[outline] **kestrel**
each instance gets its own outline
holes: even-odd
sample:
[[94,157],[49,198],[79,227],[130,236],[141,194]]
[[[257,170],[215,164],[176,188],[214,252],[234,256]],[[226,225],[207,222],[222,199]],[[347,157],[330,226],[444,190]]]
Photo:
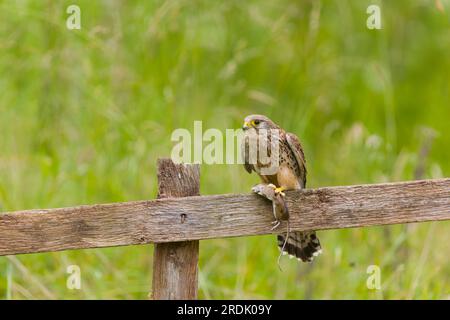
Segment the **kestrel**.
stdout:
[[[262,115],[250,115],[245,118],[243,127],[244,133],[242,145],[242,157],[246,171],[250,173],[254,170],[260,177],[263,183],[253,187],[253,191],[271,200],[273,204],[273,211],[275,219],[275,229],[279,224],[281,220],[289,220],[289,214],[288,209],[284,200],[284,195],[283,191],[288,190],[303,189],[306,185],[306,162],[303,150],[299,140],[296,135],[286,132],[267,117]],[[287,254],[305,262],[311,262],[313,258],[321,253],[321,247],[320,242],[316,235],[315,231],[308,231],[304,232],[295,232],[277,236],[278,244],[282,254]],[[272,163],[262,162],[259,156],[262,151],[270,157],[275,152],[274,147],[278,148],[278,160],[274,170],[267,170]],[[258,140],[256,151],[258,156],[256,160],[250,156],[252,147],[249,142],[251,139]],[[274,145],[274,141],[279,142]]]

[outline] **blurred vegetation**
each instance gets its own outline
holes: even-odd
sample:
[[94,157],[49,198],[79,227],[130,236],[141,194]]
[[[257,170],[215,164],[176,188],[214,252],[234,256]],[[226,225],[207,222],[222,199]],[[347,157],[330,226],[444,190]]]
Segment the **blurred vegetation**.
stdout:
[[[450,1],[340,1],[115,1],[2,1],[0,9],[0,211],[147,199],[156,196],[156,158],[170,155],[172,131],[177,128],[193,129],[193,120],[203,120],[203,128],[239,128],[246,114],[263,113],[299,136],[304,145],[308,163],[308,187],[340,185],[445,177],[450,175],[450,136],[447,132],[450,120]],[[312,265],[298,264],[296,260],[282,259],[282,273],[277,266],[278,250],[273,236],[213,240],[200,242],[200,298],[344,299],[395,298],[449,299],[450,295],[449,222],[440,222],[319,232],[325,252]],[[0,298],[27,299],[44,298],[77,299],[121,298],[145,299],[151,286],[152,246],[139,246],[0,257]],[[239,165],[202,165],[201,194],[248,192],[259,179],[254,175],[247,175]],[[381,4],[383,30],[368,30],[366,8],[373,3]],[[81,7],[82,30],[66,29],[66,7],[74,2]],[[381,267],[382,291],[373,291],[366,289],[367,267],[373,263]],[[69,264],[79,264],[82,274],[82,290],[68,290],[66,269]]]

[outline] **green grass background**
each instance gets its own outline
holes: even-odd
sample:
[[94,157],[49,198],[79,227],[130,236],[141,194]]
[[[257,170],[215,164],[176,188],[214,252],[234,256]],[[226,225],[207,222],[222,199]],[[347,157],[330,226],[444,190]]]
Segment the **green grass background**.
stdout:
[[[364,1],[359,0],[311,1],[87,1],[14,1],[0,0],[0,211],[67,206],[154,198],[156,194],[156,159],[169,155],[173,144],[169,138],[175,128],[193,129],[193,120],[203,120],[203,128],[239,128],[245,116],[252,113],[262,113],[272,118],[286,129],[297,134],[303,142],[308,162],[308,187],[358,184],[450,176],[450,140],[450,1]],[[300,264],[295,260],[282,259],[282,273],[277,266],[278,251],[273,236],[253,237],[202,241],[200,247],[199,294],[201,298],[346,299],[446,299],[450,298],[449,222],[440,222],[318,232],[325,252],[312,265]],[[152,245],[137,246],[0,257],[0,299],[73,299],[128,298],[145,299],[151,286]],[[247,175],[240,165],[202,165],[201,194],[248,192],[259,179],[254,175]],[[366,8],[373,3],[381,4],[383,30],[368,30]],[[81,7],[82,29],[71,31],[66,28],[66,7],[74,3]],[[382,290],[376,291],[366,289],[367,267],[373,264],[381,267]],[[82,275],[82,290],[68,290],[66,268],[72,264],[80,265]]]

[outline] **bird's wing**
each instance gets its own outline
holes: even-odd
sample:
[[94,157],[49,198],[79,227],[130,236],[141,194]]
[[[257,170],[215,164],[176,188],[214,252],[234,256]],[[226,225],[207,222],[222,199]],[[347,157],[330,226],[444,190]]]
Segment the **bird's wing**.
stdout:
[[254,169],[253,165],[252,165],[248,163],[244,163],[244,167],[245,169],[248,173],[252,173],[253,168]]
[[301,143],[296,135],[292,133],[286,133],[286,138],[288,145],[290,149],[293,153],[295,157],[297,164],[299,167],[300,176],[299,177],[299,181],[303,189],[306,185],[306,177],[307,173],[306,166],[306,161]]
[[243,164],[245,169],[248,173],[253,173],[251,172],[255,169],[254,168],[253,164],[250,163],[249,156],[248,145],[246,141],[245,136],[241,144],[241,156],[243,160]]

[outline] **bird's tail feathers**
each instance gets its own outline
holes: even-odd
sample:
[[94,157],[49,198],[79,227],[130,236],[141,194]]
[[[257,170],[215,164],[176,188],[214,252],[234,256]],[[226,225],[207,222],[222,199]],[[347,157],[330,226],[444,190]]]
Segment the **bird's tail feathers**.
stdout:
[[305,232],[295,232],[289,233],[287,240],[285,235],[277,235],[278,245],[279,249],[281,250],[283,255],[289,254],[291,258],[295,257],[299,260],[306,262],[312,262],[313,258],[318,255],[322,253],[320,242],[316,235],[315,231],[309,231]]

